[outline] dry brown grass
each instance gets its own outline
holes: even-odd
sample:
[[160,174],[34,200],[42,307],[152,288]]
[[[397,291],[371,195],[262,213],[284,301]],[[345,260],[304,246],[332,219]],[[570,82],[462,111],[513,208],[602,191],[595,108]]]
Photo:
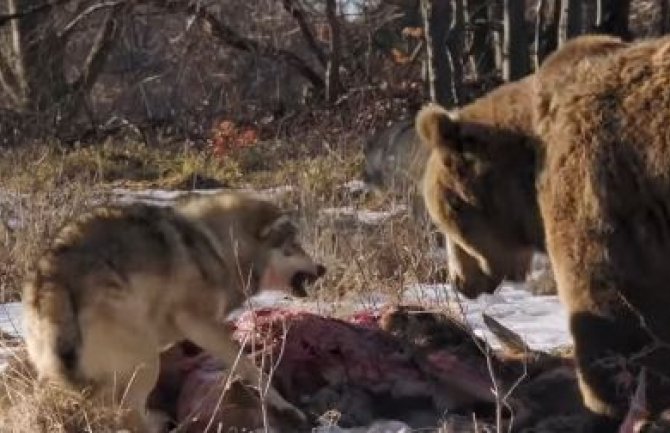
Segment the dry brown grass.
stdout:
[[[111,187],[122,186],[129,188],[202,186],[190,184],[196,174],[224,186],[261,188],[290,185],[295,188],[278,199],[282,205],[294,210],[303,231],[303,242],[308,250],[327,265],[329,273],[313,290],[313,296],[328,302],[338,301],[346,296],[356,295],[363,299],[381,292],[400,300],[403,287],[409,283],[434,279],[440,267],[428,259],[429,237],[424,226],[419,224],[405,211],[390,216],[375,225],[365,223],[350,215],[325,214],[319,210],[346,206],[356,210],[385,210],[402,205],[391,198],[368,194],[353,193],[343,186],[346,182],[358,178],[363,158],[354,146],[333,146],[336,150],[307,154],[302,157],[263,159],[262,151],[278,144],[261,144],[259,148],[248,149],[223,160],[217,160],[204,151],[188,147],[154,149],[135,143],[106,142],[99,146],[61,150],[46,144],[5,152],[0,162],[0,301],[14,301],[19,299],[21,281],[48,238],[69,218],[89,206],[104,202]],[[38,387],[20,349],[9,368],[1,375],[0,431],[20,433],[37,432],[111,432],[118,428],[118,411],[97,408],[80,395],[58,389]]]
[[21,280],[31,265],[37,253],[44,244],[44,240],[50,237],[62,224],[66,220],[71,217],[84,207],[91,204],[94,198],[91,190],[81,183],[74,184],[57,188],[50,188],[28,194],[17,190],[10,190],[4,197],[0,197],[0,217],[5,218],[5,233],[0,239],[0,301],[17,300]]
[[358,177],[361,169],[362,156],[355,146],[332,146],[338,149],[298,158],[281,158],[281,152],[272,152],[273,157],[260,164],[258,155],[264,148],[269,152],[276,142],[259,144],[259,148],[246,149],[222,160],[213,157],[208,152],[189,147],[148,148],[141,144],[108,141],[99,146],[59,150],[45,143],[5,152],[0,160],[0,294],[0,301],[17,300],[20,289],[20,282],[45,242],[63,222],[86,207],[106,201],[111,187],[182,189],[187,186],[202,187],[205,181],[219,186],[264,188],[291,184],[293,191],[279,198],[281,204],[296,211],[302,226],[306,245],[311,252],[326,262],[330,270],[328,277],[320,284],[319,291],[331,299],[353,292],[360,293],[370,290],[399,294],[405,284],[414,281],[432,279],[437,269],[426,257],[429,237],[424,227],[402,211],[376,225],[367,224],[350,215],[324,215],[320,210],[345,206],[357,210],[385,210],[403,205],[386,197],[351,193],[343,184]]
[[84,432],[117,433],[122,426],[120,421],[123,414],[118,408],[96,406],[82,394],[50,385],[38,385],[33,370],[27,360],[25,352],[20,346],[10,348],[12,354],[7,367],[0,377],[0,431],[8,433],[65,433]]
[[232,161],[221,161],[210,158],[206,154],[189,147],[179,148],[152,149],[140,143],[108,141],[97,146],[63,149],[52,143],[33,144],[20,148],[1,151],[0,165],[0,301],[16,300],[20,289],[20,282],[45,242],[65,221],[86,207],[106,200],[106,192],[113,186],[124,186],[144,188],[155,187],[186,186],[194,179],[201,183],[203,178],[221,184],[226,183],[226,178],[233,179],[240,176]]

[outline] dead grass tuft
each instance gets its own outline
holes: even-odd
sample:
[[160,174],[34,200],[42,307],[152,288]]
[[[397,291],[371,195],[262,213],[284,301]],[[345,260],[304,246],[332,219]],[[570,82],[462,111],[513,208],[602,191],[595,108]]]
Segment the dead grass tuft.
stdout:
[[210,154],[187,144],[179,146],[173,144],[165,147],[150,147],[142,143],[130,141],[116,141],[111,139],[94,146],[82,146],[66,148],[53,143],[38,143],[16,148],[4,150],[0,162],[0,175],[4,188],[29,192],[58,188],[76,183],[91,185],[140,185],[144,187],[159,187],[178,178],[185,178],[194,173],[216,179],[222,183],[234,183],[243,175],[234,158],[225,159],[215,158]]
[[52,236],[65,221],[78,213],[83,208],[91,205],[97,201],[92,190],[83,183],[75,183],[57,188],[47,188],[31,194],[13,190],[0,190],[0,219],[4,229],[0,231],[0,301],[4,302],[18,299],[21,281],[31,266],[39,250],[44,247],[44,240]]
[[[379,290],[399,296],[404,285],[411,282],[434,280],[440,269],[426,254],[430,247],[426,226],[415,221],[408,210],[399,210],[407,201],[349,190],[344,184],[359,177],[363,161],[359,148],[351,145],[351,137],[341,139],[345,144],[324,145],[321,152],[307,151],[299,158],[298,146],[282,154],[280,140],[270,140],[232,152],[222,159],[193,147],[172,145],[157,149],[134,142],[107,141],[96,146],[59,149],[51,143],[38,144],[6,151],[0,161],[0,278],[0,301],[16,300],[20,291],[20,283],[47,239],[68,219],[90,205],[107,201],[106,192],[113,187],[137,188],[194,189],[218,187],[249,187],[262,188],[290,185],[293,191],[279,199],[281,204],[298,212],[306,243],[310,251],[329,265],[330,272],[319,288],[320,294],[332,300],[348,294]],[[373,225],[360,221],[350,213],[358,211],[394,211],[393,215]],[[347,207],[350,211],[348,215],[335,210]],[[324,214],[323,209],[334,210],[332,214]]]
[[13,354],[6,369],[0,377],[0,430],[9,433],[71,433],[75,432],[118,433],[122,426],[120,422],[123,414],[120,410],[108,407],[104,408],[95,405],[80,393],[60,388],[54,385],[38,386],[33,369],[28,362],[26,352],[19,347],[12,350]]
[[[299,158],[295,149],[285,154],[277,150],[278,141],[262,143],[257,147],[245,148],[219,159],[189,146],[179,147],[149,148],[141,144],[108,141],[95,147],[60,149],[50,144],[34,145],[5,152],[0,162],[0,302],[19,300],[21,282],[44,244],[64,222],[88,206],[104,203],[111,187],[185,189],[227,186],[264,188],[291,185],[293,190],[279,199],[281,206],[294,209],[302,230],[303,240],[307,250],[326,264],[330,271],[312,292],[319,299],[334,301],[353,295],[363,299],[383,293],[399,300],[405,285],[438,279],[442,266],[430,257],[431,239],[424,225],[412,218],[404,200],[353,191],[343,185],[359,177],[362,161],[361,151],[349,145],[333,145],[320,152],[309,151]],[[38,387],[23,353],[17,349],[10,365],[0,377],[0,431],[13,433],[44,432],[117,432],[119,411],[98,408],[78,394],[51,387]],[[355,211],[390,211],[373,224],[354,216]]]

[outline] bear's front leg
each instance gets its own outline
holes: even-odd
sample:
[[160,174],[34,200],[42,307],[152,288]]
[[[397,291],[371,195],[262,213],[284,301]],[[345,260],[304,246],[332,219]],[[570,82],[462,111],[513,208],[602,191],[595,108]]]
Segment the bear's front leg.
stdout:
[[[636,388],[636,379],[641,367],[640,356],[651,341],[631,314],[623,312],[605,315],[587,311],[572,312],[570,319],[570,326],[574,341],[579,383],[585,406],[596,416],[598,425],[614,426],[624,418]],[[616,431],[611,428],[607,430],[603,427],[592,431]]]

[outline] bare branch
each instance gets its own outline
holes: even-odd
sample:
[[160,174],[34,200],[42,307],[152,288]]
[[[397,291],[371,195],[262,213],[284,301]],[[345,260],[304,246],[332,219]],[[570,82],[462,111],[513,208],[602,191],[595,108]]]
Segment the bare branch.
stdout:
[[236,49],[249,52],[263,57],[281,60],[293,68],[314,85],[317,89],[323,89],[325,85],[323,79],[301,58],[292,52],[269,45],[261,45],[258,41],[244,37],[218,19],[201,5],[181,0],[147,0],[146,2],[169,12],[180,12],[190,14],[197,18],[203,30],[227,45]]
[[102,9],[112,7],[119,5],[122,1],[105,1],[92,5],[81,12],[66,25],[64,27],[58,34],[58,37],[63,38],[67,38],[72,32],[80,22],[95,12]]
[[451,1],[435,0],[421,0],[420,4],[424,28],[424,35],[426,43],[427,76],[428,80],[430,100],[444,106],[448,107],[455,104],[455,95],[451,93],[452,87],[453,74],[447,53],[446,44],[450,24],[453,19]]
[[[116,40],[119,27],[117,20],[119,14],[125,7],[126,3],[118,2],[111,9],[107,15],[96,37],[79,76],[73,83],[70,90],[74,95],[75,101],[79,101],[84,95],[88,93],[96,81],[113,46]],[[82,105],[75,102],[77,106]]]
[[524,22],[524,7],[522,3],[514,0],[504,0],[503,37],[503,77],[505,81],[514,81],[528,74],[530,61],[527,42],[527,37]]
[[7,14],[0,15],[0,27],[5,25],[9,22],[13,20],[24,18],[33,14],[42,12],[46,12],[50,11],[53,7],[58,5],[70,2],[71,0],[54,0],[54,1],[47,3],[42,4],[28,8],[26,10],[14,12]]
[[297,22],[302,33],[305,41],[316,57],[321,65],[325,68],[327,65],[327,59],[326,55],[317,42],[307,22],[304,14],[301,8],[296,3],[294,0],[282,0],[283,7]]
[[8,62],[6,58],[2,52],[0,52],[0,85],[7,96],[11,99],[13,104],[19,104],[21,100],[19,96],[16,92],[18,86],[18,82],[16,78],[15,74]]
[[327,68],[326,99],[330,102],[334,102],[339,94],[341,86],[339,75],[341,50],[340,29],[337,14],[337,4],[336,0],[326,0],[326,16],[330,30],[330,50]]

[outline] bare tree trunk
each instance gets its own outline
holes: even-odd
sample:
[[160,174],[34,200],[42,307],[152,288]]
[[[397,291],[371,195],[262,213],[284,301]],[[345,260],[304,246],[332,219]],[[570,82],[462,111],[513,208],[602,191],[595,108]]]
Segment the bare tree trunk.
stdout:
[[257,40],[243,36],[226,23],[220,20],[206,8],[197,3],[180,0],[136,0],[137,4],[146,3],[171,13],[177,12],[189,14],[198,20],[203,31],[225,44],[233,48],[267,58],[283,61],[310,82],[315,89],[322,90],[326,87],[322,78],[322,74],[317,73],[306,61],[293,52],[266,44],[262,44]]
[[537,71],[543,59],[542,50],[543,30],[546,26],[546,0],[538,0],[536,7],[536,18],[534,40],[534,54],[533,58],[534,62],[534,67]]
[[631,0],[597,0],[597,18],[595,30],[601,33],[611,34],[620,37],[625,40],[628,40],[632,37],[629,29],[629,20]]
[[90,91],[101,72],[113,42],[116,38],[116,17],[125,6],[124,2],[110,3],[103,6],[109,10],[106,20],[102,24],[84,63],[79,69],[80,73],[71,84],[66,80],[64,63],[65,49],[68,38],[81,19],[90,14],[85,10],[62,29],[54,28],[53,7],[63,1],[35,0],[6,0],[9,14],[1,21],[10,24],[8,37],[10,44],[0,47],[0,85],[16,110],[23,113],[45,115],[56,123],[66,121],[79,113],[83,105],[83,99]]
[[558,29],[560,24],[561,10],[561,4],[562,0],[553,0],[553,8],[551,16],[551,23],[547,26],[546,31],[545,37],[546,45],[546,55],[554,51],[558,48]]
[[467,4],[468,14],[468,21],[472,29],[472,45],[469,51],[469,56],[472,67],[479,79],[495,72],[495,55],[493,47],[492,27],[492,23],[489,17],[488,1],[484,0],[469,0]]
[[446,45],[448,54],[449,66],[451,70],[452,79],[450,83],[450,93],[454,104],[459,106],[463,101],[463,61],[464,57],[463,53],[465,29],[465,9],[463,0],[452,0],[452,19],[447,34]]
[[529,70],[529,57],[528,42],[525,30],[524,12],[525,3],[517,0],[505,0],[504,4],[503,27],[504,25],[503,48],[503,80],[510,81],[516,80],[528,74]]
[[561,8],[558,33],[558,46],[562,45],[567,40],[580,34],[582,26],[582,12],[581,7],[582,5],[581,0],[561,0]]
[[598,4],[598,0],[590,0],[584,2],[582,6],[582,27],[583,31],[590,31],[596,28],[597,18]]
[[489,2],[489,15],[491,24],[493,28],[492,33],[492,38],[494,53],[495,66],[497,70],[502,72],[503,66],[503,44],[504,40],[502,32],[500,31],[504,13],[504,9],[501,2],[497,1]]
[[430,100],[444,106],[450,106],[454,104],[454,96],[451,92],[452,75],[446,50],[446,43],[448,28],[448,24],[451,20],[451,3],[447,0],[421,0],[420,4],[424,23],[424,31],[426,42],[427,64],[427,75]]
[[326,100],[330,102],[335,102],[341,90],[341,85],[339,73],[340,65],[341,46],[340,33],[340,28],[337,15],[337,4],[336,0],[326,0],[326,16],[330,29],[330,49],[326,71]]
[[558,44],[558,26],[560,21],[560,17],[561,7],[560,9],[561,0],[553,0],[549,1],[543,0],[538,0],[537,9],[538,14],[536,23],[535,46],[536,51],[535,68],[539,66],[547,55],[555,50]]
[[322,67],[327,67],[327,57],[316,40],[313,33],[308,24],[304,13],[300,5],[295,0],[282,0],[282,4],[287,12],[295,19],[298,24],[304,39],[306,43],[317,59]]
[[73,117],[77,115],[84,106],[85,99],[89,94],[103,68],[107,58],[114,45],[117,41],[120,27],[120,14],[127,5],[123,3],[118,3],[111,7],[98,31],[97,35],[81,69],[81,73],[77,78],[69,87],[70,96],[64,117]]
[[659,0],[660,15],[659,20],[659,35],[665,35],[670,29],[670,9],[669,0]]
[[51,107],[67,93],[67,86],[63,67],[64,45],[62,40],[58,38],[51,19],[50,9],[47,5],[47,0],[7,0],[9,14],[21,14],[29,8],[37,11],[11,21],[10,33],[11,45],[7,58],[12,60],[7,66],[11,71],[5,69],[6,75],[13,76],[8,80],[13,82],[16,87],[13,92],[16,96],[19,110],[25,111],[39,112]]
[[2,44],[0,44],[0,87],[12,106],[19,106],[23,105],[23,99],[20,89],[17,74],[10,63],[9,59],[13,57],[11,47],[6,47]]

